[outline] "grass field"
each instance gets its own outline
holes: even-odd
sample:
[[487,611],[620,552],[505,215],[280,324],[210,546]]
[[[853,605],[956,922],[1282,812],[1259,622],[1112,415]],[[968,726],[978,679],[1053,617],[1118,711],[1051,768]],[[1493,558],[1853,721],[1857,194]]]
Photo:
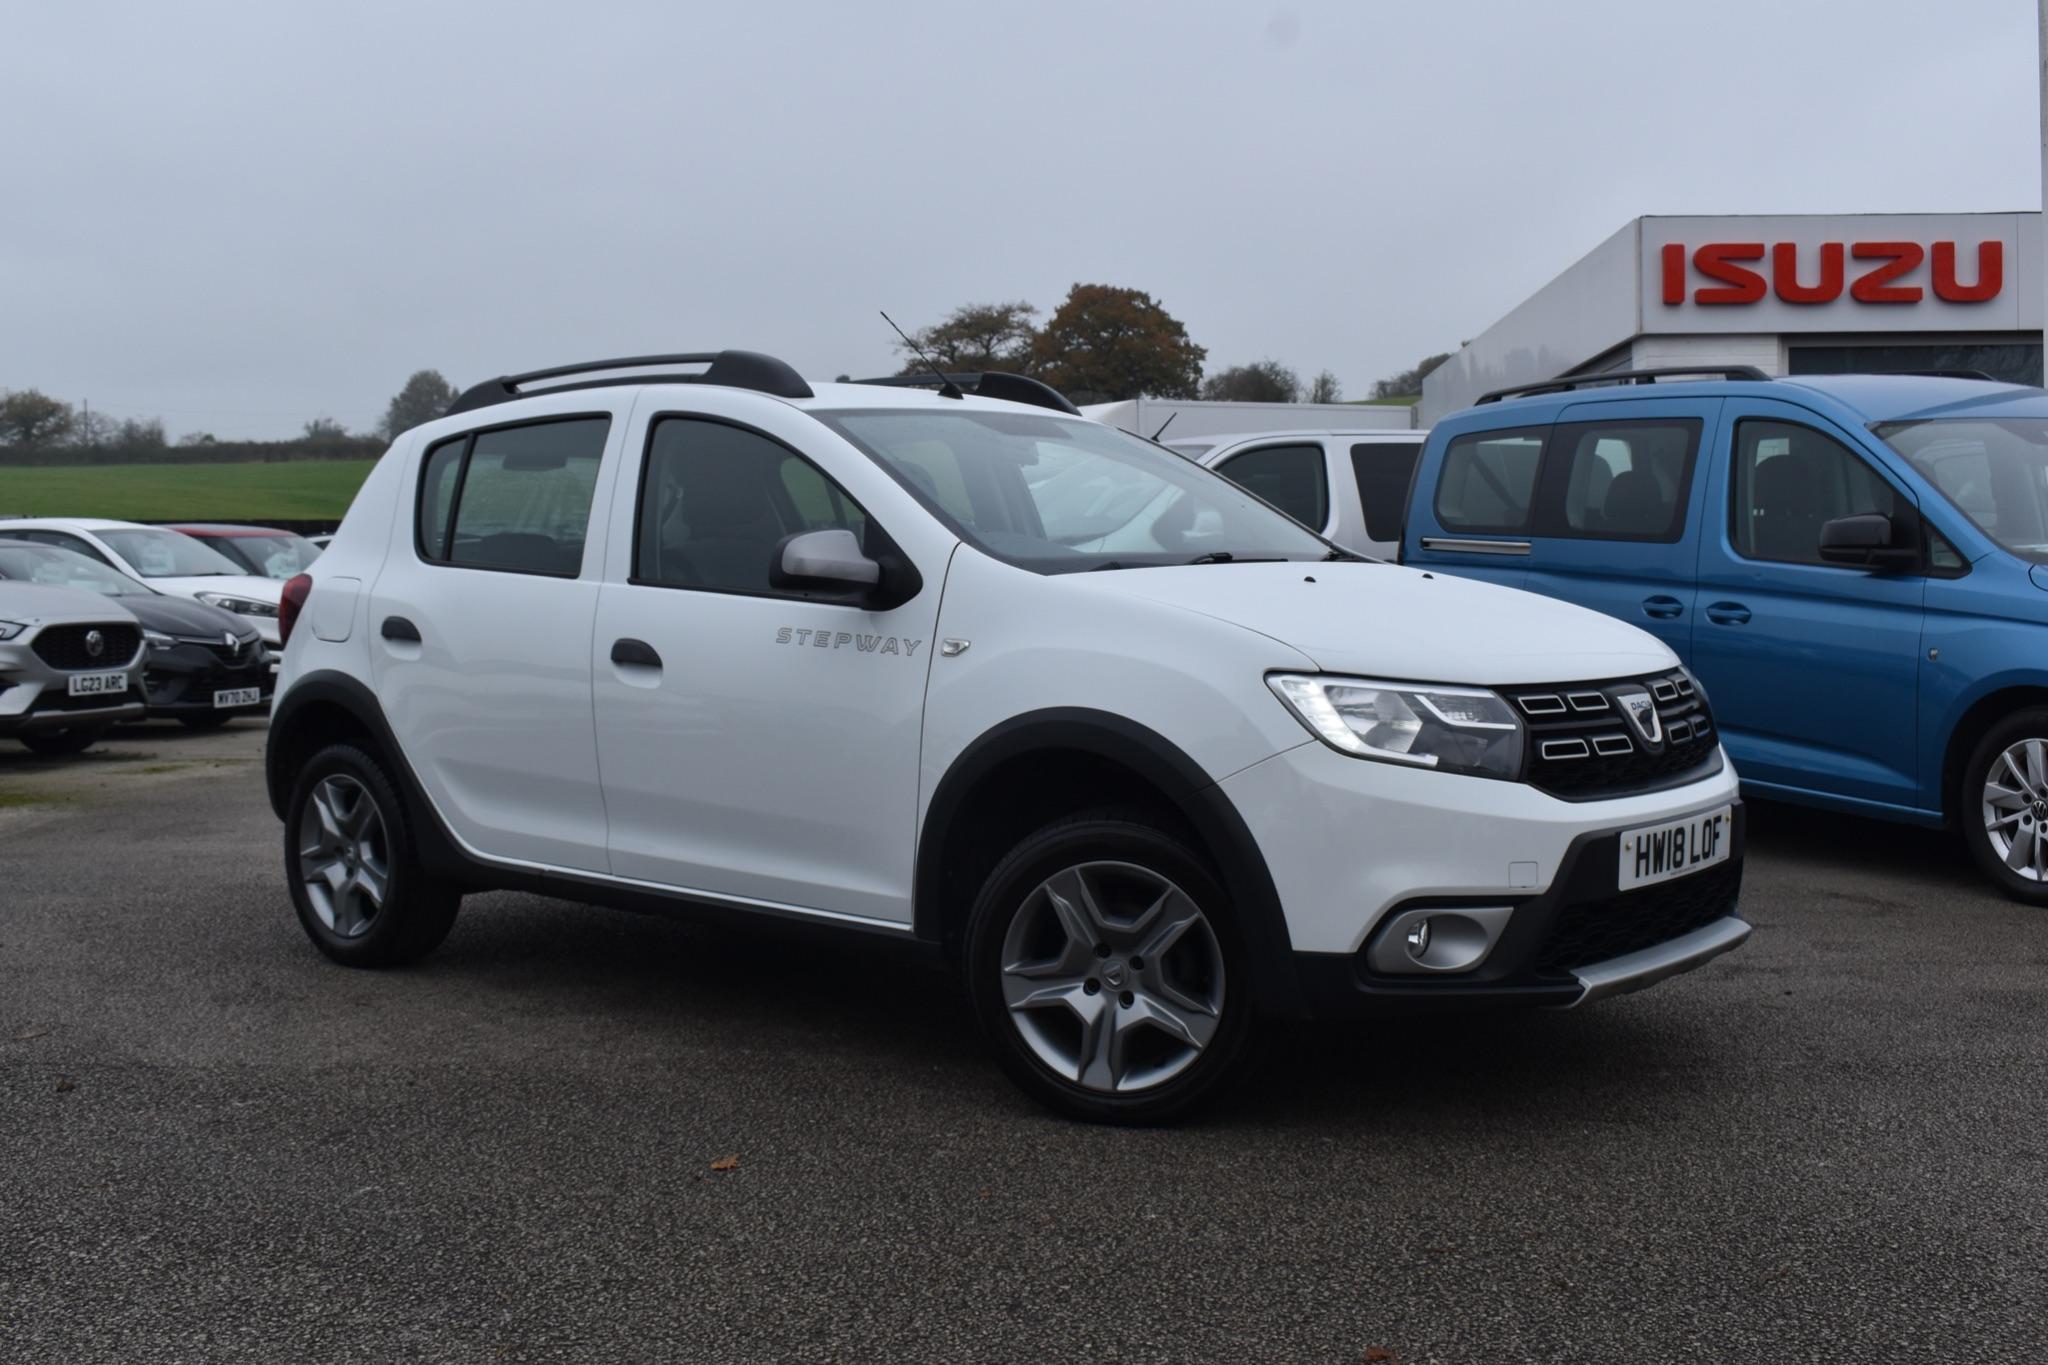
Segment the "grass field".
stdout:
[[340,519],[375,460],[299,460],[295,461],[174,465],[112,465],[85,467],[0,467],[0,515],[90,516],[153,521],[201,519],[258,522],[268,519]]

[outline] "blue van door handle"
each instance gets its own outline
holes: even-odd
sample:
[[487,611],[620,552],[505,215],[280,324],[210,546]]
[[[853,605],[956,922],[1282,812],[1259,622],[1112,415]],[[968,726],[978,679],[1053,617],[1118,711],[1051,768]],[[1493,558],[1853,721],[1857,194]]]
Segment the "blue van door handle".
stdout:
[[1707,618],[1714,623],[1723,624],[1746,624],[1751,618],[1751,611],[1739,602],[1721,601],[1709,605],[1705,611]]
[[1654,595],[1644,599],[1642,605],[1646,615],[1658,619],[1675,619],[1683,613],[1683,604],[1679,599],[1666,595]]

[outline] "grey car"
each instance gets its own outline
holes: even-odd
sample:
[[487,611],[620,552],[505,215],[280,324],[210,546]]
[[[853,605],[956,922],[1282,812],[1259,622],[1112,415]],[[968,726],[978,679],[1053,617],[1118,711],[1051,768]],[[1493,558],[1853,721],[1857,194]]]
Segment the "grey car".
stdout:
[[116,723],[142,718],[146,707],[141,682],[145,649],[141,625],[118,602],[95,593],[63,587],[0,582],[0,736],[13,736],[39,754],[60,755],[82,752]]

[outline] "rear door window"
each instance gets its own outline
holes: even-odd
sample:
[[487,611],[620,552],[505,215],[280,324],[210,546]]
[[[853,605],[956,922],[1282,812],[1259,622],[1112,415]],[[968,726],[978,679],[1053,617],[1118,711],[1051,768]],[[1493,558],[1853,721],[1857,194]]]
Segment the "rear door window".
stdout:
[[1309,528],[1320,531],[1328,522],[1329,500],[1323,448],[1318,443],[1263,446],[1230,457],[1219,465],[1216,471]]
[[1436,518],[1445,529],[1484,532],[1525,532],[1530,524],[1536,480],[1546,432],[1544,428],[1524,428],[1474,433],[1454,438],[1445,454],[1435,498]]
[[456,566],[569,577],[580,574],[594,490],[609,425],[608,417],[593,415],[490,429],[432,448],[421,469],[419,550],[424,559]]
[[1351,445],[1350,456],[1369,537],[1376,541],[1397,542],[1401,537],[1415,465],[1422,448],[1422,443],[1372,442]]
[[1554,427],[1550,443],[1550,466],[1562,489],[1544,499],[1547,507],[1562,506],[1558,525],[1547,529],[1560,536],[1672,542],[1683,536],[1684,513],[1703,424],[1696,419],[1640,419],[1627,421],[1568,423]]

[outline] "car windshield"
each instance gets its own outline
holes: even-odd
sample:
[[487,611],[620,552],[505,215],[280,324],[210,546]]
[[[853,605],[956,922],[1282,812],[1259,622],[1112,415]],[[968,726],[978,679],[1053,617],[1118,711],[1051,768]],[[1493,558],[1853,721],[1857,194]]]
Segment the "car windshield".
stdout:
[[150,528],[100,530],[95,532],[124,561],[144,578],[240,575],[244,570],[201,543],[180,533]]
[[21,544],[12,545],[0,544],[0,579],[44,585],[64,586],[89,590],[109,596],[154,596],[154,590],[110,568],[74,551],[52,546]]
[[1044,573],[1254,560],[1320,560],[1334,553],[1328,543],[1231,483],[1183,457],[1108,426],[1082,419],[982,410],[958,411],[856,409],[816,413],[820,419],[887,468],[963,538],[1004,561]]
[[2007,550],[2035,562],[2048,563],[2048,417],[1928,419],[1879,425],[1877,432],[1983,531]]
[[270,534],[239,534],[208,539],[208,546],[239,561],[248,572],[275,579],[289,579],[304,571],[320,553],[320,549],[299,535],[283,532]]

